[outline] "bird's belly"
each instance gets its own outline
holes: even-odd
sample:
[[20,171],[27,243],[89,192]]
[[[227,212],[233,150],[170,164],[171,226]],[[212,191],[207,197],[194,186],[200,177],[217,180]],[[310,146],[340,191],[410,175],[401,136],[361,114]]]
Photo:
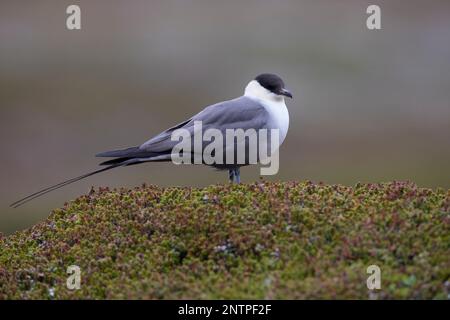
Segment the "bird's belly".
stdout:
[[284,103],[272,103],[268,104],[265,104],[265,107],[268,112],[270,116],[268,123],[268,129],[277,129],[279,132],[279,144],[281,145],[284,141],[287,135],[288,130],[289,126],[289,115],[287,107]]

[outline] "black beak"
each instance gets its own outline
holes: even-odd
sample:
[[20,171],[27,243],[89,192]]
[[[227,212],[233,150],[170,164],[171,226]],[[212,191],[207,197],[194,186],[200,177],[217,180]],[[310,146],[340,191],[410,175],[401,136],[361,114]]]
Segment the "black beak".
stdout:
[[292,93],[288,90],[284,88],[282,90],[281,88],[280,95],[283,95],[290,98],[293,98]]

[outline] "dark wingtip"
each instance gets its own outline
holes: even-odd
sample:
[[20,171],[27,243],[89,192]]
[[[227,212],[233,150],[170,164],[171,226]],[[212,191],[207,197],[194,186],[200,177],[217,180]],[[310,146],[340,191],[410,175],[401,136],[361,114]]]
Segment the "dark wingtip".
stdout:
[[104,152],[97,154],[96,153],[96,157],[108,157],[115,158],[131,156],[132,155],[138,151],[139,151],[139,147],[131,147],[131,148],[120,150],[116,150]]

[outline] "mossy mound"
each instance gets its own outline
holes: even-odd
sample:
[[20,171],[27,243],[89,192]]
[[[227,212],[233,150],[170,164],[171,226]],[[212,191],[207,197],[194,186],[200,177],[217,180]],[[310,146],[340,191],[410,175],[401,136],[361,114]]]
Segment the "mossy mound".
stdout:
[[[204,299],[248,299],[377,298],[448,299],[450,290],[450,191],[422,189],[411,183],[359,184],[354,187],[295,182],[281,183],[258,182],[253,184],[211,186],[206,188],[161,188],[154,186],[117,190],[100,189],[67,204],[61,209],[56,210],[44,221],[28,230],[0,239],[0,298],[55,299],[97,298]],[[73,291],[66,288],[67,268],[70,264],[81,267],[81,289]],[[367,290],[368,265],[378,265],[381,269],[381,290]]]

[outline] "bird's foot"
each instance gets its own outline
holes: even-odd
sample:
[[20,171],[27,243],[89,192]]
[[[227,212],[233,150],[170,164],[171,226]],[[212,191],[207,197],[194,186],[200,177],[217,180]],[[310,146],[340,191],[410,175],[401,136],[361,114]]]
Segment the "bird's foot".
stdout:
[[234,183],[239,184],[240,182],[240,168],[232,168],[234,169],[229,169],[229,180],[232,185]]

